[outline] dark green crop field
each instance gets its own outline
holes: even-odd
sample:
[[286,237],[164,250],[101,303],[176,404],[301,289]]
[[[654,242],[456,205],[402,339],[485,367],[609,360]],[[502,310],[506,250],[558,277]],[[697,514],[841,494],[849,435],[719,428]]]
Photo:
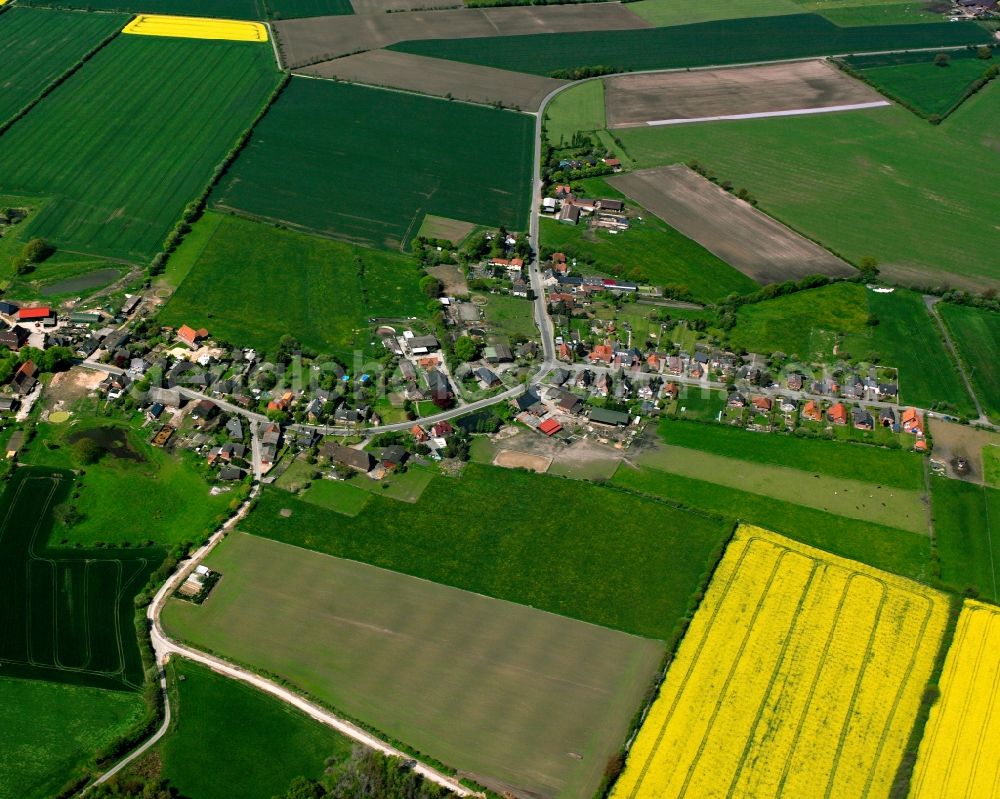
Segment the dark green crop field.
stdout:
[[19,0],[19,5],[36,6],[40,7],[53,6],[88,9],[96,11],[119,11],[133,13],[165,14],[254,20],[264,18],[265,10],[264,0]]
[[950,51],[948,66],[936,66],[934,52],[901,53],[867,56],[854,56],[844,59],[845,63],[889,97],[904,103],[923,116],[947,116],[962,102],[969,87],[977,80],[996,62],[996,58],[988,60],[980,59],[975,51]]
[[421,273],[415,260],[397,253],[377,251],[288,230],[244,218],[208,212],[194,227],[211,229],[206,244],[200,235],[191,235],[171,258],[190,270],[159,316],[164,324],[205,326],[221,339],[272,352],[282,335],[292,334],[305,346],[318,351],[348,356],[355,350],[371,351],[371,317],[407,317],[425,315],[427,299],[418,286]]
[[12,8],[0,15],[0,50],[3,54],[3,73],[0,85],[0,124],[4,123],[41,94],[45,88],[82,58],[87,52],[124,25],[127,20],[126,16],[89,14],[64,11],[44,11],[25,8]]
[[350,755],[352,742],[329,727],[314,721],[293,707],[248,685],[220,675],[203,666],[175,656],[168,664],[169,684],[171,688],[172,722],[169,732],[155,750],[162,768],[162,776],[183,795],[205,799],[268,799],[285,790],[295,777],[319,778],[327,757],[342,761]]
[[932,478],[932,511],[943,580],[961,590],[972,587],[983,597],[996,602],[1000,597],[1000,490],[956,480]]
[[[53,524],[53,509],[67,498],[73,480],[70,472],[35,468],[21,468],[12,477],[0,499],[0,626],[0,664],[4,675],[33,677],[82,685],[116,688],[139,688],[143,679],[143,668],[135,636],[133,599],[163,558],[163,552],[157,549],[99,550],[49,550],[45,543]],[[128,524],[124,514],[120,523]]]
[[427,40],[403,42],[388,49],[523,72],[547,75],[556,70],[593,65],[609,65],[619,70],[638,70],[692,67],[859,52],[985,43],[991,40],[985,29],[971,23],[887,25],[841,28],[816,14],[737,19],[663,28],[518,36],[500,36],[484,39]]
[[[354,559],[475,592],[650,637],[667,638],[688,607],[689,600],[719,544],[727,538],[732,526],[717,519],[582,482],[469,464],[460,478],[435,477],[414,505],[376,496],[353,518],[299,500],[282,491],[269,488],[242,527],[248,531],[340,557]],[[291,509],[291,516],[282,516],[281,509]]]
[[272,220],[282,221],[360,244],[397,249],[416,234],[425,213],[518,231],[526,229],[530,199],[534,122],[527,115],[420,96],[322,80],[294,78],[254,132],[252,140],[213,195],[213,204]]
[[940,303],[936,308],[950,331],[951,337],[965,366],[984,411],[995,422],[1000,422],[1000,313],[987,310],[945,303]]
[[254,119],[278,81],[271,48],[267,45],[123,35],[118,37],[0,138],[0,187],[4,192],[55,197],[28,225],[23,235],[40,236],[62,248],[131,260],[151,259],[187,204],[206,187],[215,168]]
[[92,763],[98,753],[142,719],[145,705],[140,696],[134,692],[112,691],[84,686],[62,684],[39,680],[0,678],[0,799],[50,799],[81,770]]

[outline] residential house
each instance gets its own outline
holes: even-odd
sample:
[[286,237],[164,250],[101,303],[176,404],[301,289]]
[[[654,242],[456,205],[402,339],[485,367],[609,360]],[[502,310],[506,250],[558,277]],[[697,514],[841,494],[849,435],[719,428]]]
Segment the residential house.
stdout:
[[244,470],[236,466],[227,464],[220,469],[218,475],[219,480],[229,482],[242,480],[245,475]]
[[474,373],[482,389],[490,389],[501,385],[501,380],[493,371],[485,367],[478,367]]
[[324,403],[319,397],[313,397],[306,405],[304,410],[307,418],[310,423],[316,423],[322,415]]
[[676,400],[679,396],[680,389],[677,383],[668,382],[663,385],[660,391],[661,396],[669,400]]
[[0,314],[10,317],[16,315],[19,309],[19,306],[8,301],[4,301],[0,300]]
[[30,335],[28,330],[21,326],[16,324],[9,330],[0,332],[0,346],[5,346],[11,350],[17,351],[26,343]]
[[206,399],[202,399],[196,402],[190,413],[191,418],[203,424],[211,420],[218,414],[219,410],[218,406],[210,400]]
[[146,415],[149,420],[152,421],[158,420],[162,415],[165,410],[164,404],[157,402],[153,402],[146,410]]
[[564,202],[557,217],[558,221],[565,224],[578,225],[582,209],[570,202]]
[[585,406],[583,402],[579,397],[568,392],[562,392],[559,399],[557,406],[561,412],[575,415],[581,412]]
[[448,377],[442,372],[436,369],[432,369],[426,373],[425,378],[427,383],[429,396],[434,402],[447,402],[454,398],[454,392]]
[[332,463],[342,465],[356,470],[360,472],[368,472],[375,467],[375,460],[369,452],[348,447],[331,441],[324,443],[319,453]]
[[730,392],[727,398],[727,406],[733,408],[742,408],[746,407],[747,403],[746,397],[739,392]]
[[38,382],[37,378],[39,371],[33,361],[29,359],[20,365],[14,375],[12,382],[18,394],[23,396],[29,394],[34,389]]
[[383,467],[388,470],[395,470],[405,463],[409,455],[406,449],[399,445],[392,445],[382,449],[379,459]]
[[506,343],[498,342],[484,348],[484,357],[488,362],[493,364],[513,362],[514,359],[512,350]]
[[19,403],[18,397],[6,396],[0,396],[0,413],[9,413],[15,411]]
[[431,426],[430,433],[433,438],[443,439],[453,434],[454,430],[453,426],[446,419]]
[[879,383],[877,386],[877,394],[880,399],[891,397],[896,397],[898,393],[898,385],[895,383]]
[[525,298],[529,297],[529,288],[527,283],[519,277],[513,280],[511,292],[513,296]]
[[147,393],[147,401],[152,402],[157,402],[167,407],[180,408],[182,404],[183,400],[179,390],[175,388],[165,388],[152,386]]
[[235,415],[229,418],[225,426],[225,429],[231,440],[238,441],[243,441],[244,435],[242,423],[239,417]]
[[757,412],[764,413],[770,412],[772,405],[771,399],[766,396],[756,396],[751,398],[751,403],[753,407]]
[[857,429],[866,430],[872,430],[874,426],[874,421],[872,416],[866,409],[859,407],[854,407],[851,412],[853,426]]
[[415,424],[410,431],[417,443],[426,443],[430,437],[426,431],[418,424]]
[[563,342],[558,345],[557,352],[557,357],[561,360],[571,362],[573,359],[572,351],[567,343]]
[[208,337],[208,330],[201,328],[196,330],[185,324],[180,327],[177,332],[177,338],[189,346],[193,348],[197,346],[198,342]]
[[334,411],[334,423],[338,425],[353,425],[360,424],[366,421],[368,417],[369,409],[363,406],[356,408],[350,407],[343,403]]
[[677,376],[683,375],[684,369],[684,364],[683,359],[677,356],[669,356],[667,359],[667,372],[672,375]]
[[818,403],[812,400],[808,400],[804,405],[801,414],[802,417],[810,421],[818,422],[822,420],[822,411]]
[[784,413],[792,413],[797,409],[798,405],[797,401],[789,397],[782,396],[778,398],[779,409]]
[[846,407],[843,403],[838,402],[831,406],[827,412],[827,418],[831,423],[839,425],[846,425],[848,421],[848,411]]
[[793,373],[788,376],[787,384],[790,391],[801,391],[803,386],[803,375],[797,373]]
[[613,349],[608,343],[596,345],[588,356],[588,360],[593,363],[599,362],[609,364],[614,360],[614,354]]
[[920,415],[914,407],[908,407],[902,413],[901,420],[901,424],[903,431],[914,434],[919,436],[923,436],[923,424]]
[[892,408],[882,408],[879,413],[879,422],[882,427],[892,429],[894,432],[898,432],[899,428],[895,412]]
[[439,349],[440,345],[437,339],[431,335],[419,336],[404,337],[408,348],[413,355],[423,355]]

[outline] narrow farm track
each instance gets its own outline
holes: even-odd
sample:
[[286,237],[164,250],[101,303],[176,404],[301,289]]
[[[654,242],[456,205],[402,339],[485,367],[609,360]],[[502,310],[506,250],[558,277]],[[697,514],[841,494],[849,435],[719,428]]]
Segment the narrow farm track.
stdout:
[[994,427],[990,422],[973,387],[971,380],[966,370],[965,366],[951,337],[947,327],[937,310],[936,306],[941,298],[925,294],[924,301],[929,313],[934,319],[936,324],[954,363],[956,364],[968,394],[971,396],[979,417],[976,421],[979,424],[990,427]]

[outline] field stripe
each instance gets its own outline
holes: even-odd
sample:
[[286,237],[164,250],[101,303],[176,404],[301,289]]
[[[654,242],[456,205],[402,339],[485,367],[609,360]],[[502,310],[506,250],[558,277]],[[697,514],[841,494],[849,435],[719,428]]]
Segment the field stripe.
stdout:
[[883,100],[860,103],[838,105],[815,108],[805,108],[776,111],[686,118],[678,118],[646,121],[643,125],[654,127],[716,121],[732,121],[808,115],[869,109],[890,106],[890,102]]

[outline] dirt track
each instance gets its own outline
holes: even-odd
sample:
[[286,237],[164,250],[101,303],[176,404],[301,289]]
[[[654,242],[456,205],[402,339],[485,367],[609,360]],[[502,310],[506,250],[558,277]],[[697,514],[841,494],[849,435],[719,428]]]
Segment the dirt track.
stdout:
[[535,112],[546,95],[566,82],[538,76],[432,58],[387,50],[374,50],[324,62],[297,70],[302,74],[318,77],[332,78],[429,94],[443,97],[449,95],[456,99],[485,104],[501,103],[506,107]]
[[666,222],[757,282],[764,284],[797,279],[810,275],[848,276],[854,274],[854,268],[837,257],[682,165],[645,170],[610,178],[610,183]]
[[277,21],[273,27],[287,66],[291,69],[365,51],[379,49],[406,40],[469,38],[565,32],[646,28],[649,24],[618,3],[596,3],[585,5],[530,6],[407,12],[348,16],[333,16]]
[[637,74],[610,78],[605,81],[606,110],[609,127],[618,128],[642,125],[654,121],[684,119],[842,106],[884,100],[873,88],[848,76],[826,61],[816,60],[795,63],[656,74]]

